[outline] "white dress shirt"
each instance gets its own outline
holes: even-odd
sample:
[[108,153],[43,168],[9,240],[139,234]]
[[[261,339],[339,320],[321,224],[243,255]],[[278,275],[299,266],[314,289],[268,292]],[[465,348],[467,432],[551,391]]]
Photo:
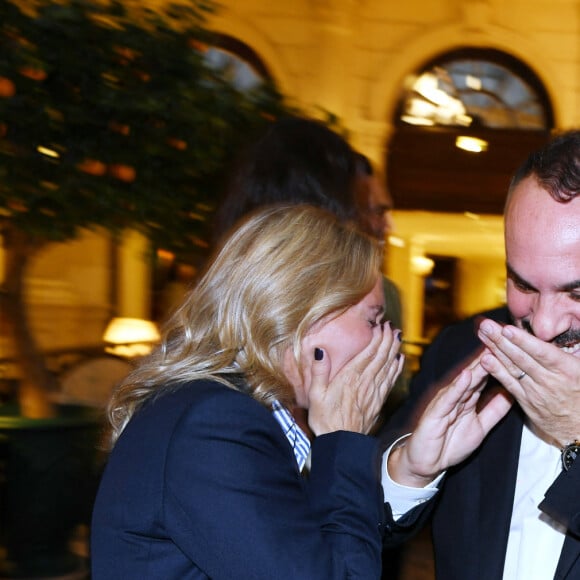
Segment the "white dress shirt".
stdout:
[[534,434],[528,427],[524,426],[521,443],[514,501],[503,578],[507,580],[544,580],[553,578],[565,537],[565,528],[536,507],[543,501],[546,491],[562,471],[561,453],[557,448],[546,443]]
[[[522,436],[514,501],[503,576],[503,580],[548,580],[553,579],[565,537],[565,528],[537,508],[544,498],[545,493],[562,470],[559,450],[543,441],[525,425]],[[399,485],[390,478],[387,469],[387,458],[397,440],[383,455],[382,485],[386,502],[390,503],[394,519],[398,519],[415,506],[426,501],[435,495],[442,475],[425,488],[415,488]]]

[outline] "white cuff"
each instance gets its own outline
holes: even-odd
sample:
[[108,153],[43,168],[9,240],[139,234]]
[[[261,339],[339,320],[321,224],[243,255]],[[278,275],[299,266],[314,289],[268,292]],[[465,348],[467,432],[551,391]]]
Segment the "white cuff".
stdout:
[[393,449],[398,446],[407,438],[412,434],[407,434],[398,439],[384,452],[383,456],[381,476],[381,483],[383,488],[384,500],[390,504],[394,520],[396,521],[413,508],[431,499],[438,491],[438,486],[445,473],[440,474],[436,479],[423,488],[417,488],[401,485],[392,480],[388,473],[387,464],[388,457]]

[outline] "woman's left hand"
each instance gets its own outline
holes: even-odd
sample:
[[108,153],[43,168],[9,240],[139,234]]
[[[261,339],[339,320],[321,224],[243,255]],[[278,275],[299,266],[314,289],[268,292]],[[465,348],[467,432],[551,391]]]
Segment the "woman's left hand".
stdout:
[[386,398],[403,368],[404,356],[399,353],[401,342],[398,335],[401,331],[391,329],[389,325],[378,325],[373,331],[373,336],[367,347],[342,367],[333,379],[329,381],[331,366],[331,362],[324,351],[322,360],[316,361],[313,353],[311,363],[305,373],[310,383],[308,391],[309,405],[309,426],[316,435],[342,430],[367,434],[377,421]]

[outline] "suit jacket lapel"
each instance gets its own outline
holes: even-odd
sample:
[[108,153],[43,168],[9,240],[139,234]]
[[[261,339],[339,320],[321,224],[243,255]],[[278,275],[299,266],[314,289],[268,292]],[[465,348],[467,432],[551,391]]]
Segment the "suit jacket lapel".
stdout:
[[[554,580],[562,580],[568,578],[577,578],[577,575],[572,577],[571,569],[576,563],[580,556],[580,541],[571,535],[567,535],[564,544],[560,557],[554,578]],[[575,574],[578,574],[577,569]]]
[[488,442],[484,444],[478,463],[481,484],[479,502],[479,541],[480,567],[479,577],[488,580],[502,578],[512,512],[523,423],[522,410],[517,406],[512,409],[504,420],[490,433]]

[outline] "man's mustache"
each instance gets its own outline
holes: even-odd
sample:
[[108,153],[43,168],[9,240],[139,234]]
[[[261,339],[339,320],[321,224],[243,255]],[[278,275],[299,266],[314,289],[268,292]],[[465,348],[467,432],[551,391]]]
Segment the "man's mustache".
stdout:
[[[552,339],[550,342],[555,345],[559,347],[564,347],[573,345],[580,341],[580,329],[570,329]],[[535,336],[533,329],[529,322],[523,319],[522,324],[523,329],[529,333]]]

